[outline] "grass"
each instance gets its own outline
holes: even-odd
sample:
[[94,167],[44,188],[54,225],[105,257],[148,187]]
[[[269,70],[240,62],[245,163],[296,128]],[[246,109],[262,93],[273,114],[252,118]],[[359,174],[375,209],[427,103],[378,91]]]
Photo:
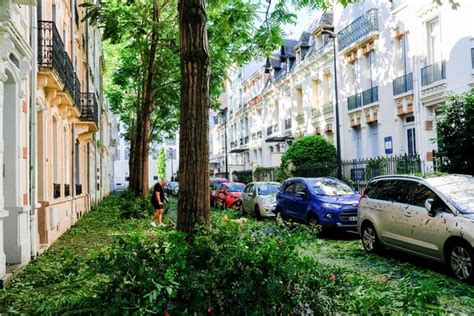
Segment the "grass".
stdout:
[[[342,267],[347,278],[351,279],[354,297],[348,301],[352,306],[347,306],[347,311],[353,312],[382,313],[397,313],[401,312],[443,314],[447,313],[462,314],[474,314],[474,287],[458,281],[451,276],[444,265],[394,251],[386,251],[381,255],[368,254],[364,251],[358,236],[352,233],[335,233],[323,235],[307,246],[301,253],[315,258],[324,264]],[[420,301],[425,303],[420,305]]]
[[[313,257],[323,264],[333,268],[340,273],[332,277],[343,280],[344,292],[350,294],[336,298],[343,303],[341,312],[380,314],[404,313],[421,314],[474,314],[474,287],[460,282],[448,275],[444,266],[396,252],[388,252],[381,256],[365,254],[357,235],[348,233],[322,235],[309,243],[301,251],[301,255]],[[43,313],[54,313],[54,301],[89,302],[97,298],[97,284],[104,281],[86,269],[87,262],[94,259],[98,253],[106,249],[117,236],[130,234],[137,231],[153,231],[149,224],[149,219],[125,219],[121,217],[118,205],[118,197],[109,197],[82,219],[59,239],[53,245],[47,252],[29,264],[8,289],[0,290],[0,312]],[[176,200],[172,200],[171,209],[165,217],[165,222],[175,221]],[[79,312],[88,314],[86,309]],[[51,309],[45,311],[46,306]]]

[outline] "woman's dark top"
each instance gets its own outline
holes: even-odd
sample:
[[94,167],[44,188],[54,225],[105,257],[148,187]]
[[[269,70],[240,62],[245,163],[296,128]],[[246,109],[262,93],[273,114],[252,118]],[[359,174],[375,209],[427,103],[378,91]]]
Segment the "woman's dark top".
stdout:
[[151,203],[152,203],[155,209],[163,208],[162,207],[162,205],[160,206],[156,197],[156,192],[159,192],[160,196],[161,204],[163,204],[165,199],[164,189],[163,188],[159,182],[155,184],[153,192],[151,199]]

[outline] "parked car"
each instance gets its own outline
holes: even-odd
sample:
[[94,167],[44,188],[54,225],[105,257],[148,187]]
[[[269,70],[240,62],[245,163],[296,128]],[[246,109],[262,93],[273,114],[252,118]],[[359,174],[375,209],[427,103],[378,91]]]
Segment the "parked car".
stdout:
[[177,182],[169,182],[167,185],[167,192],[172,195],[177,196],[179,191],[179,183]]
[[426,179],[410,176],[380,176],[371,180],[361,197],[358,215],[358,230],[362,239],[363,246],[367,252],[376,252],[383,247],[391,248],[447,264],[455,276],[460,280],[474,282],[474,177],[463,175],[446,175]]
[[210,202],[212,207],[216,206],[215,205],[215,197],[216,191],[220,186],[223,183],[228,182],[228,179],[224,178],[211,178],[210,181],[210,191],[211,189],[210,196]]
[[242,195],[242,204],[244,213],[253,214],[257,219],[261,219],[263,217],[275,217],[276,199],[276,194],[280,191],[281,184],[276,182],[251,182],[245,186]]
[[242,192],[245,186],[244,183],[232,182],[221,183],[220,187],[216,191],[215,197],[216,205],[221,208],[232,208],[239,209],[241,205],[241,201],[240,200]]
[[359,201],[360,195],[344,183],[334,178],[290,178],[284,182],[277,196],[276,214],[280,215],[284,218],[289,217],[305,221],[310,224],[319,224],[324,227],[330,228],[349,229],[356,229],[357,225],[357,208]]

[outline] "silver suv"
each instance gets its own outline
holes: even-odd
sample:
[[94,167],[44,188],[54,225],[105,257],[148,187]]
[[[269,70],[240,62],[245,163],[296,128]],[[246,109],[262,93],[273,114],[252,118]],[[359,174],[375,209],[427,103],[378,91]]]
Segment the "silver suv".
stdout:
[[373,178],[369,183],[361,198],[358,210],[358,230],[361,237],[364,249],[368,252],[376,252],[383,247],[396,249],[436,261],[446,263],[457,278],[464,281],[474,282],[474,177],[465,175],[447,175],[428,178],[422,178],[410,176],[384,176]]

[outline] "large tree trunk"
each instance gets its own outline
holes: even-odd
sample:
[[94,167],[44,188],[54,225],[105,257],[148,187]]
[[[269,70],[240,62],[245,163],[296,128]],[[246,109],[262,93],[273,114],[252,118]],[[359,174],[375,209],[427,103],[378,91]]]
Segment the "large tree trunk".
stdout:
[[[148,158],[150,138],[151,122],[151,113],[153,109],[153,79],[155,72],[155,57],[158,45],[158,31],[156,27],[153,27],[150,39],[150,45],[149,49],[146,53],[144,63],[145,67],[144,71],[140,109],[137,114],[136,131],[133,144],[134,152],[130,155],[133,156],[130,171],[131,175],[130,180],[130,189],[134,191],[135,195],[142,197],[146,195],[148,190]],[[154,0],[153,7],[153,21],[158,23],[159,15],[158,3]]]
[[180,182],[177,225],[177,229],[187,233],[192,237],[195,225],[199,221],[208,222],[210,217],[209,156],[209,138],[208,134],[209,122],[209,95],[210,69],[206,23],[205,0],[180,0],[178,4],[180,37],[181,81],[180,143],[179,184]]

